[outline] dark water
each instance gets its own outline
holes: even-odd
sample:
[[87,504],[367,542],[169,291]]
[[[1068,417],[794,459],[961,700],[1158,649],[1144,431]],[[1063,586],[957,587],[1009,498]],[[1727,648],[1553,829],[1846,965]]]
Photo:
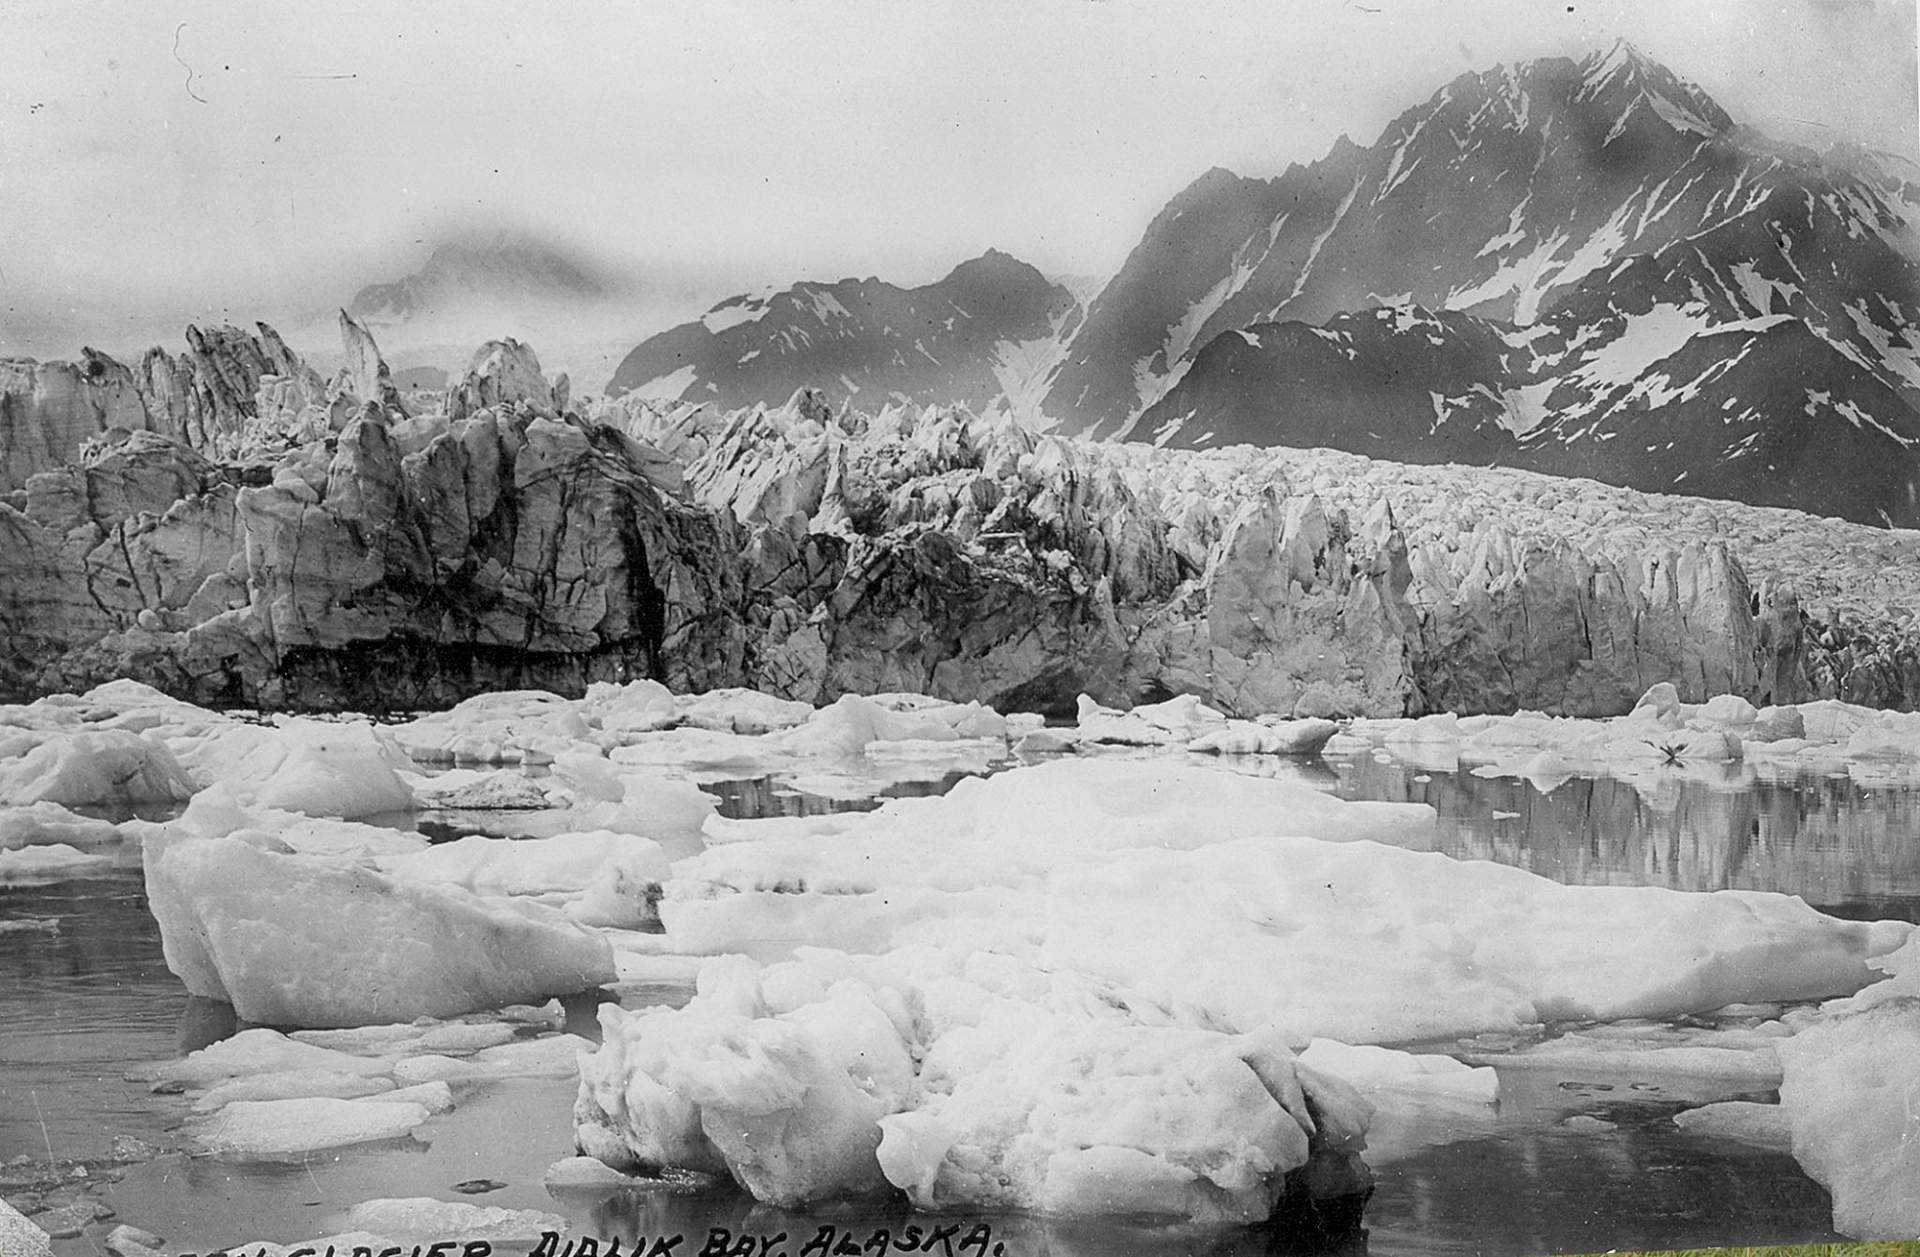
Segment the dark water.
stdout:
[[1844,777],[1808,774],[1788,780],[1761,779],[1738,767],[1696,774],[1669,772],[1638,784],[1612,777],[1571,779],[1546,792],[1519,778],[1478,778],[1469,771],[1431,772],[1362,755],[1328,759],[1329,787],[1343,797],[1428,803],[1437,810],[1438,849],[1462,859],[1484,859],[1517,866],[1564,884],[1655,885],[1690,891],[1737,889],[1796,893],[1821,911],[1848,918],[1920,921],[1920,791],[1910,786],[1871,787]]
[[105,1157],[116,1133],[154,1140],[162,1136],[169,1118],[156,1108],[145,1084],[126,1082],[122,1076],[133,1063],[175,1056],[187,994],[163,963],[158,928],[147,909],[141,873],[134,868],[106,876],[39,887],[0,887],[0,921],[54,920],[58,929],[0,933],[0,1161],[21,1154],[62,1159]]
[[[1831,1240],[1828,1196],[1790,1158],[1684,1134],[1668,1119],[1685,1104],[1667,1095],[1634,1100],[1535,1071],[1503,1076],[1499,1116],[1438,1123],[1428,1146],[1378,1166],[1364,1236],[1338,1250],[1350,1254],[1521,1254],[1770,1241]],[[1920,918],[1920,792],[1821,776],[1788,782],[1674,775],[1649,782],[1576,778],[1545,792],[1524,781],[1423,770],[1361,754],[1257,769],[1314,782],[1345,797],[1427,802],[1439,811],[1436,846],[1456,856],[1514,864],[1564,882],[1788,891],[1840,916]],[[170,1146],[187,1104],[122,1079],[127,1068],[177,1056],[232,1027],[167,973],[137,869],[45,887],[0,887],[0,920],[57,919],[58,930],[0,933],[0,1158],[101,1158],[117,1134]],[[613,1200],[552,1199],[539,1184],[547,1164],[571,1153],[569,1083],[517,1082],[482,1087],[408,1139],[321,1155],[300,1166],[251,1165],[174,1154],[134,1167],[103,1195],[124,1219],[160,1232],[174,1252],[253,1238],[324,1234],[348,1205],[373,1195],[454,1198],[453,1183],[491,1177],[510,1184],[474,1202],[558,1211],[601,1234],[687,1233],[694,1252],[709,1226],[811,1235],[821,1219],[766,1210],[737,1193],[629,1195]],[[1208,1242],[1135,1228],[990,1219],[1007,1254],[1288,1250],[1269,1236],[1246,1235]],[[795,815],[876,805],[806,796],[766,778],[711,786],[729,816]],[[63,1257],[104,1252],[96,1230],[57,1246]],[[938,794],[959,776],[895,786],[892,794]],[[1598,1134],[1564,1125],[1575,1114],[1611,1121],[1617,1129]],[[868,1213],[840,1220],[850,1226],[896,1225],[901,1219]]]

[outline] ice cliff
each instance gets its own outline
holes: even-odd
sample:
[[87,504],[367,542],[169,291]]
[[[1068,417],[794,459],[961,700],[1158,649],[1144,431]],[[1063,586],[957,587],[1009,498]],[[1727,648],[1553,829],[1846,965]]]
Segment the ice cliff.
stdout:
[[1920,555],[1920,538],[1781,511],[1666,497],[1516,472],[1404,466],[1324,451],[1253,449],[1178,453],[1037,434],[1003,414],[892,407],[871,416],[831,410],[817,394],[733,414],[631,398],[583,406],[518,341],[489,342],[445,393],[402,396],[365,329],[342,316],[346,368],[324,381],[269,330],[190,332],[186,356],[150,351],[136,371],[93,353],[78,364],[0,363],[7,484],[0,501],[0,688],[26,696],[130,676],[203,704],[356,709],[427,708],[500,687],[581,691],[590,681],[653,678],[685,691],[740,684],[814,704],[848,693],[906,690],[1035,710],[1069,710],[1080,692],[1120,706],[1190,692],[1233,715],[1385,715],[1534,708],[1567,715],[1624,712],[1651,684],[1672,680],[1688,700],[1729,692],[1762,704],[1826,696],[1904,707],[1920,687],[1912,595],[1896,576]]

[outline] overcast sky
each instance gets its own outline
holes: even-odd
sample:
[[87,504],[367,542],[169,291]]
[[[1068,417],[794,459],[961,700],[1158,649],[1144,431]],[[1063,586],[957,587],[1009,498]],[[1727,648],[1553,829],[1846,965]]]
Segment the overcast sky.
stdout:
[[1389,119],[1459,73],[1505,60],[1584,50],[1622,35],[1712,93],[1737,119],[1804,137],[1849,135],[1901,153],[1917,151],[1914,0],[1275,0],[1258,3],[1063,0],[815,3],[522,3],[218,5],[190,0],[105,4],[5,0],[8,66],[0,81],[0,299],[21,311],[44,301],[307,309],[342,301],[362,283],[399,276],[436,240],[463,226],[527,225],[584,243],[669,285],[716,292],[772,281],[864,275],[921,283],[993,245],[1056,273],[1109,274],[1165,199],[1213,164],[1262,176],[1319,156],[1342,131],[1369,143]]

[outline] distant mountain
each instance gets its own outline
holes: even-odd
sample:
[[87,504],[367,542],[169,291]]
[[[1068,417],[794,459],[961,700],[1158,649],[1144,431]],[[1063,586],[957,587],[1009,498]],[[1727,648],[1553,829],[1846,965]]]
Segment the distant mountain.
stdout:
[[1784,507],[1878,524],[1916,524],[1914,447],[1920,443],[1920,421],[1900,395],[1793,316],[1777,314],[1708,325],[1671,306],[1632,318],[1633,329],[1599,345],[1553,322],[1524,328],[1459,312],[1397,306],[1337,316],[1320,327],[1292,321],[1238,329],[1209,341],[1180,383],[1142,418],[1141,433],[1175,449],[1244,444],[1335,448],[1403,462],[1510,466],[1631,486]]
[[1212,170],[1172,201],[1089,311],[1043,404],[1071,430],[1192,447],[1240,443],[1333,447],[1401,461],[1499,464],[1804,509],[1871,522],[1920,523],[1920,285],[1908,208],[1920,202],[1912,179],[1854,146],[1823,156],[1740,129],[1707,95],[1623,43],[1580,61],[1553,58],[1461,77],[1390,125],[1371,148],[1343,142],[1321,161],[1263,182]]
[[872,280],[799,285],[774,295],[736,298],[640,346],[620,365],[611,390],[730,406],[782,401],[803,384],[863,408],[896,399],[984,406],[1004,396],[1076,433],[1194,448],[1239,443],[1337,448],[1401,462],[1503,465],[1920,527],[1920,166],[1844,144],[1820,154],[1743,129],[1703,91],[1622,42],[1581,59],[1549,58],[1460,76],[1363,147],[1343,138],[1320,160],[1263,180],[1212,169],[1165,205],[1119,271],[1084,308],[1026,264],[991,253],[936,284],[908,291]]
[[347,308],[354,317],[374,324],[393,324],[440,317],[463,317],[475,309],[530,303],[555,306],[602,301],[612,295],[616,284],[591,263],[552,243],[523,233],[498,232],[440,244],[418,270],[394,282],[372,284],[360,289]]
[[964,403],[981,410],[1003,396],[1019,404],[1035,401],[1065,337],[1077,328],[1081,306],[1067,289],[1048,280],[1032,266],[993,249],[931,284],[909,290],[872,278],[827,283],[805,282],[772,294],[736,296],[715,306],[703,318],[656,335],[635,348],[618,367],[608,393],[634,392],[651,398],[710,402],[722,408],[784,403],[800,386],[820,388],[834,405],[883,406],[892,401]]

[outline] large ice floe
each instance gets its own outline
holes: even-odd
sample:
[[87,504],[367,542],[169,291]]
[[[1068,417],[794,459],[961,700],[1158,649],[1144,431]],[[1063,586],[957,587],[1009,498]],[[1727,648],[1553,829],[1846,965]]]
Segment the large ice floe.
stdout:
[[[106,860],[137,843],[169,965],[192,993],[228,1002],[253,1028],[154,1073],[190,1090],[194,1146],[230,1157],[298,1158],[321,1148],[409,1138],[474,1083],[505,1076],[575,1077],[578,1147],[619,1171],[724,1173],[760,1200],[789,1208],[878,1194],[924,1209],[1131,1217],[1174,1227],[1241,1225],[1366,1191],[1364,1159],[1490,1126],[1504,1077],[1571,1069],[1682,1079],[1691,1137],[1789,1143],[1852,1234],[1913,1230],[1920,1182],[1891,1099],[1914,1085],[1920,964],[1908,924],[1841,921],[1777,893],[1563,885],[1517,868],[1439,853],[1434,810],[1422,804],[1341,801],[1282,761],[1326,746],[1551,785],[1570,773],[1676,774],[1695,764],[1920,766],[1920,724],[1835,702],[1757,709],[1736,698],[1686,705],[1666,686],[1609,721],[1515,716],[1382,721],[1233,720],[1188,696],[1121,711],[1083,700],[1074,726],[912,695],[847,696],[819,710],[743,690],[688,697],[639,682],[592,686],[578,699],[530,692],[490,695],[398,726],[218,716],[128,684],[9,710],[0,779],[27,781],[30,755],[58,765],[63,799],[21,790],[0,813],[0,856]],[[868,812],[724,819],[701,784],[765,779],[778,789],[870,799]],[[605,986],[599,1045],[557,1031],[559,1015],[491,1010]],[[117,780],[174,792],[177,816],[109,823],[73,810],[108,804]],[[681,983],[680,1006],[648,999]],[[944,795],[877,797],[948,784]]]
[[1339,802],[1307,787],[1161,761],[1065,760],[960,783],[945,798],[901,800],[827,826],[776,820],[727,824],[728,840],[676,865],[660,910],[674,948],[763,957],[717,959],[701,970],[699,994],[681,1010],[602,1008],[605,1046],[585,1064],[577,1121],[582,1148],[621,1167],[726,1169],[763,1199],[788,1205],[896,1187],[924,1206],[1009,1208],[1069,1215],[1128,1210],[1196,1224],[1265,1217],[1315,1142],[1354,1150],[1369,1109],[1339,1078],[1486,1098],[1485,1087],[1391,1050],[1369,1058],[1340,1045],[1388,1045],[1575,1021],[1674,1016],[1743,1003],[1850,993],[1875,978],[1866,961],[1900,946],[1910,927],[1839,922],[1782,895],[1559,885],[1523,871],[1416,850],[1433,823],[1425,806]]

